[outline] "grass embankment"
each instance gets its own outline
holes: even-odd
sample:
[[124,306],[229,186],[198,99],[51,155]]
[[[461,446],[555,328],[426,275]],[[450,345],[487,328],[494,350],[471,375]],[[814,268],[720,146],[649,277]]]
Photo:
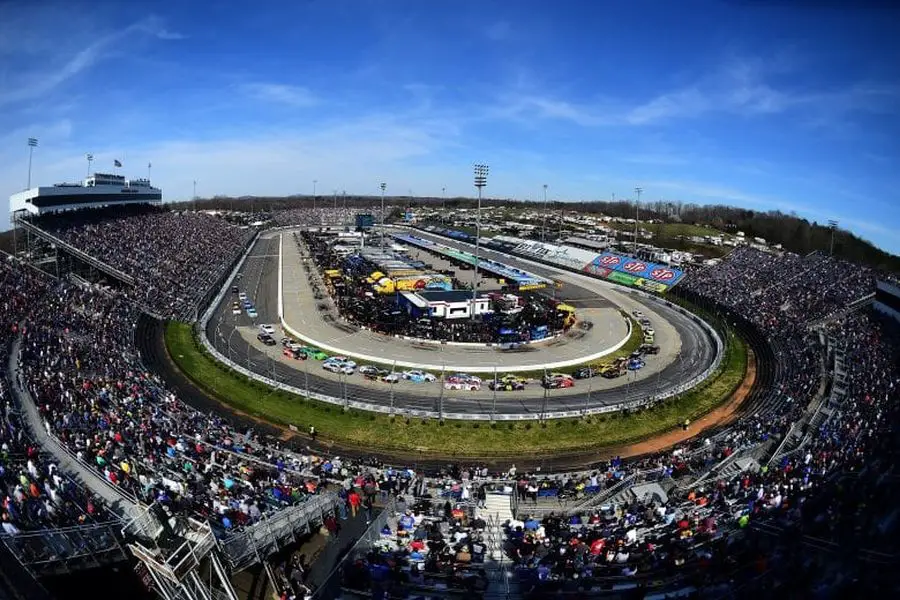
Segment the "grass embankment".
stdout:
[[[235,409],[280,425],[295,425],[302,430],[314,423],[321,437],[344,445],[437,455],[502,456],[539,452],[557,452],[599,448],[641,440],[680,425],[686,418],[693,420],[713,409],[736,390],[744,377],[747,365],[747,347],[742,340],[729,330],[726,355],[719,370],[702,385],[679,397],[671,399],[652,409],[629,414],[616,413],[583,419],[562,419],[539,423],[498,423],[494,425],[469,421],[447,421],[442,425],[435,420],[409,419],[351,410],[345,413],[342,408],[314,401],[257,383],[235,372],[208,355],[195,337],[191,325],[173,322],[166,328],[166,343],[170,356],[181,371],[206,392]],[[547,408],[553,409],[552,395]]]

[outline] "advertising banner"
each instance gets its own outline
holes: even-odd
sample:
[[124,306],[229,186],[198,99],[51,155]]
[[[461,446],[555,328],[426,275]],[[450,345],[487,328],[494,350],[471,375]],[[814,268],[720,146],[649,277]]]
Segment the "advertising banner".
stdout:
[[634,276],[616,271],[612,271],[607,278],[608,280],[627,285],[633,286],[636,280]]
[[684,273],[680,270],[662,266],[654,265],[650,272],[650,279],[665,284],[669,286],[673,285],[683,277]]
[[604,252],[597,257],[592,263],[606,268],[612,270],[617,269],[617,267],[623,263],[625,259],[622,257],[608,252]]
[[586,265],[582,269],[582,271],[605,279],[612,271],[609,269],[598,265],[592,262]]
[[669,288],[665,284],[641,278],[637,278],[634,283],[635,287],[639,287],[651,291],[659,293],[663,293]]

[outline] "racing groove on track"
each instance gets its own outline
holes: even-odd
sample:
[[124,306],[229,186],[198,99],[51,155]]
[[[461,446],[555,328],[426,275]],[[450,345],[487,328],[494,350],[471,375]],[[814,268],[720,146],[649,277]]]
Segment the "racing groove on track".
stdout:
[[[220,352],[235,362],[278,381],[301,389],[341,398],[345,394],[353,399],[388,406],[391,402],[391,387],[386,383],[382,389],[354,383],[355,375],[344,378],[343,382],[320,376],[321,364],[310,359],[295,367],[270,358],[245,341],[234,327],[255,325],[244,313],[236,317],[231,314],[230,305],[233,296],[228,292],[207,325],[207,335]],[[588,382],[578,382],[576,389],[584,389],[584,393],[555,394],[550,389],[546,405],[549,410],[578,410],[639,399],[672,387],[701,373],[713,360],[713,343],[704,329],[687,317],[661,304],[654,304],[652,308],[675,328],[682,341],[679,358],[657,374],[614,389],[588,391]],[[261,237],[243,265],[241,278],[234,282],[255,302],[259,317],[255,323],[278,323],[278,236],[267,239]],[[544,402],[542,397],[516,397],[513,391],[497,397],[496,410],[497,414],[540,413]],[[393,392],[393,404],[399,410],[439,410],[439,397],[419,397],[404,385],[395,385]],[[468,413],[489,413],[492,407],[492,399],[468,397],[457,394],[443,394],[443,410],[447,412]],[[573,297],[586,300],[588,291],[568,283],[561,297]],[[531,271],[549,275],[553,274],[536,266],[519,264]],[[493,255],[514,266],[518,262],[512,257]]]

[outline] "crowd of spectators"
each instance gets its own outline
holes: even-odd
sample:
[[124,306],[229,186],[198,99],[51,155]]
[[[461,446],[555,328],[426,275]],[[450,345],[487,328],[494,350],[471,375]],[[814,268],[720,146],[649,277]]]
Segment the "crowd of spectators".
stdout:
[[[73,482],[42,450],[28,434],[20,414],[20,410],[5,377],[0,377],[0,524],[2,528],[1,534],[11,535],[34,530],[106,521],[107,515],[104,506],[88,492]],[[19,265],[4,257],[0,262],[0,363],[5,374],[12,342],[19,332],[26,315],[47,290],[48,280],[36,271]]]
[[145,207],[112,209],[98,213],[42,217],[38,223],[67,243],[134,278],[137,284],[130,296],[163,318],[193,319],[198,304],[244,249],[254,234],[254,229],[237,227],[212,214],[192,212],[179,212]]
[[[277,227],[292,226],[305,226],[342,225],[354,227],[356,216],[364,214],[372,215],[375,223],[380,223],[381,210],[379,206],[359,208],[347,208],[333,204],[331,198],[326,199],[321,198],[316,208],[308,207],[272,211],[270,225]],[[387,206],[386,212],[390,211],[391,207]]]
[[[48,430],[111,484],[136,497],[163,505],[170,513],[203,516],[226,530],[255,522],[266,514],[297,503],[333,483],[342,500],[341,515],[360,513],[369,521],[373,504],[398,495],[424,496],[428,481],[414,471],[289,450],[234,429],[224,418],[196,411],[177,398],[158,377],[144,369],[131,338],[139,310],[121,294],[54,280],[7,260],[0,265],[0,356],[5,367],[9,345],[21,332],[24,339],[19,377],[34,399]],[[510,554],[519,563],[523,580],[538,586],[592,586],[597,582],[649,576],[666,580],[694,585],[716,585],[722,576],[766,554],[727,532],[749,530],[758,522],[836,543],[852,551],[873,546],[896,552],[897,388],[900,382],[897,326],[863,311],[828,324],[827,335],[845,350],[846,396],[824,405],[824,416],[805,431],[799,448],[758,469],[729,477],[719,476],[668,498],[597,507],[597,511],[568,518],[523,519],[508,524]],[[821,256],[777,256],[741,247],[718,266],[694,275],[684,283],[691,290],[745,317],[766,334],[779,366],[770,395],[778,400],[744,417],[713,438],[693,439],[666,453],[633,461],[615,459],[584,473],[556,475],[505,473],[524,513],[539,496],[582,497],[609,489],[640,470],[652,470],[665,479],[699,471],[740,449],[783,438],[804,414],[819,388],[823,364],[828,362],[818,333],[808,331],[807,323],[833,314],[871,292],[873,274]],[[354,586],[393,590],[397,586],[448,586],[477,591],[483,582],[477,566],[483,555],[481,532],[473,515],[447,504],[438,513],[429,505],[400,510],[383,532],[383,543],[347,573]],[[27,439],[8,387],[0,383],[0,487],[4,533],[104,519],[106,509],[73,483]],[[454,501],[482,503],[486,469],[453,467],[429,481]],[[138,222],[173,222],[184,218],[215,219],[204,215],[153,213],[132,216]],[[166,262],[160,239],[136,246]],[[167,275],[177,280],[190,270],[178,267]],[[764,567],[785,582],[792,573]],[[133,233],[138,229],[130,223],[118,228]],[[110,219],[102,228],[130,219]]]

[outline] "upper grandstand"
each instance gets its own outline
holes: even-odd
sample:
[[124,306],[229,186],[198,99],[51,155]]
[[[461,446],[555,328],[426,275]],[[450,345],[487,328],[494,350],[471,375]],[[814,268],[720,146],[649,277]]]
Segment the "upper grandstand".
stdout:
[[58,240],[133,278],[134,284],[125,294],[154,313],[167,318],[189,319],[193,317],[199,303],[234,262],[255,234],[254,230],[233,225],[216,216],[204,213],[172,211],[164,207],[140,206],[124,206],[51,214],[29,219],[28,223],[49,235],[51,240]]

